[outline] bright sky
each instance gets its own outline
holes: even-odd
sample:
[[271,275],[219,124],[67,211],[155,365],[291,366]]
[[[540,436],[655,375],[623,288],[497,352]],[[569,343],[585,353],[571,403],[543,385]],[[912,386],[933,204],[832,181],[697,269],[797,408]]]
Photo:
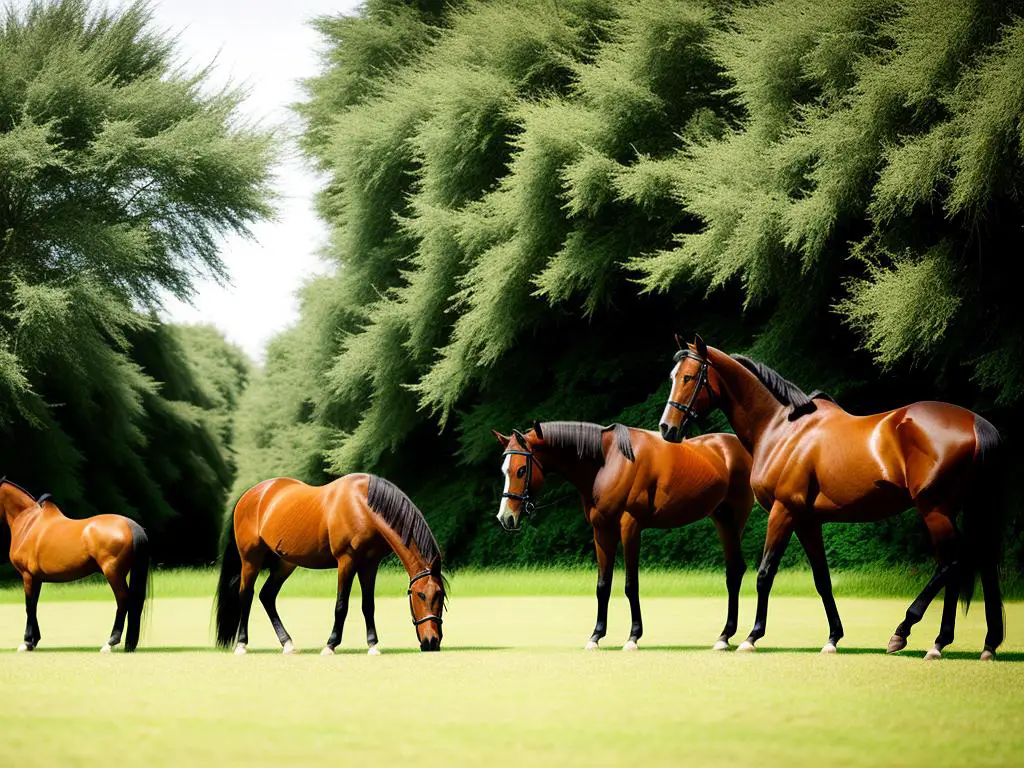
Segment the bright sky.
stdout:
[[[180,55],[195,68],[214,62],[213,82],[230,81],[246,85],[251,93],[244,106],[246,114],[268,125],[284,125],[290,136],[298,132],[298,123],[287,107],[302,97],[297,80],[317,73],[319,37],[306,23],[315,16],[353,12],[359,2],[355,0],[157,0],[153,4],[156,27],[178,34]],[[222,329],[230,340],[242,346],[253,358],[262,359],[264,345],[274,334],[297,320],[296,291],[308,277],[326,269],[316,254],[327,233],[312,211],[312,200],[319,183],[290,143],[287,158],[277,170],[278,219],[253,226],[253,241],[234,236],[225,240],[220,253],[230,273],[231,284],[224,287],[209,279],[201,282],[192,306],[168,299],[164,314],[169,320],[188,323],[209,322]],[[126,0],[119,0],[112,7],[127,5]]]

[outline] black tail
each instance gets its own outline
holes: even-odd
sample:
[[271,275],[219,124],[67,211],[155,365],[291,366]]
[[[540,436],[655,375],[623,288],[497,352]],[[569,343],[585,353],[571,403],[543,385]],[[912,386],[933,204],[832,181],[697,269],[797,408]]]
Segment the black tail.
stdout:
[[1002,454],[1000,434],[991,423],[979,416],[975,416],[976,447],[975,452],[975,473],[964,509],[963,530],[964,555],[960,570],[962,575],[961,600],[965,613],[969,607],[973,596],[976,577],[980,573],[984,592],[987,628],[986,647],[993,651],[1004,639],[1004,613],[999,584],[999,568],[1003,553],[1003,530],[1006,517],[1003,512],[1005,497],[1000,467]]
[[227,522],[222,538],[223,552],[219,579],[215,602],[216,643],[218,647],[229,648],[235,644],[238,635],[241,607],[239,590],[241,571],[241,559],[237,547],[234,526],[234,513],[227,515]]
[[124,652],[132,652],[136,650],[140,637],[142,620],[146,606],[146,600],[152,585],[149,578],[150,562],[150,545],[148,537],[143,528],[137,522],[129,521],[133,539],[132,540],[133,556],[129,577],[127,614]]

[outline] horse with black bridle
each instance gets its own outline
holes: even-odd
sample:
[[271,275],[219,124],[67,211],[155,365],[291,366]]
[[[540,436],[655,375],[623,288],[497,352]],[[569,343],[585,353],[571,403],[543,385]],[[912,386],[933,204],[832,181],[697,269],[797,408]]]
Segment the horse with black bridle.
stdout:
[[622,542],[625,564],[625,592],[630,605],[632,624],[624,650],[635,650],[643,631],[638,579],[641,530],[648,528],[673,528],[711,517],[725,552],[728,608],[726,624],[713,648],[724,650],[737,627],[738,595],[745,567],[739,543],[753,504],[749,481],[750,457],[733,435],[722,434],[708,435],[681,445],[666,444],[656,433],[618,425],[608,427],[582,422],[538,422],[524,434],[514,429],[510,437],[492,430],[503,449],[501,469],[505,482],[497,518],[506,531],[520,528],[522,515],[530,513],[547,474],[558,473],[578,490],[585,517],[592,527],[598,567],[596,626],[585,648],[594,649],[606,633],[607,611],[616,552]]
[[[850,415],[827,396],[809,396],[770,368],[740,355],[729,355],[705,344],[698,335],[693,344],[679,347],[670,376],[672,386],[659,428],[668,442],[682,441],[688,422],[719,407],[753,457],[751,484],[757,499],[769,513],[766,541],[757,581],[758,600],[754,627],[739,650],[752,650],[765,633],[769,595],[781,559],[794,532],[805,549],[829,624],[829,636],[822,652],[833,652],[844,633],[833,595],[822,535],[822,524],[876,521],[916,507],[931,537],[937,561],[935,574],[910,606],[887,646],[890,653],[905,648],[910,631],[942,588],[946,593],[939,634],[925,658],[941,658],[943,648],[953,641],[958,595],[969,606],[976,573],[980,573],[984,593],[987,631],[981,659],[992,659],[1005,634],[998,570],[1001,555],[1000,516],[995,507],[993,465],[1001,442],[998,432],[986,419],[964,408],[941,402],[919,402],[869,416]],[[958,534],[956,516],[963,509],[965,534]]]

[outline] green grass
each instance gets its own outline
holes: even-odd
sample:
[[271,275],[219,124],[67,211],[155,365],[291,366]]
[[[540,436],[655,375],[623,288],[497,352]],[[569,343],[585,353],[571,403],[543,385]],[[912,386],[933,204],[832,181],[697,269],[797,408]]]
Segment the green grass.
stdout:
[[[590,595],[594,590],[597,572],[592,568],[498,568],[494,569],[462,569],[448,573],[453,598],[487,596],[571,596]],[[912,598],[924,586],[933,571],[930,566],[834,572],[832,576],[835,595],[850,597],[889,597]],[[642,570],[640,576],[642,597],[716,597],[725,593],[724,573],[710,571]],[[213,569],[172,569],[157,571],[154,577],[155,598],[212,596],[216,588],[217,574]],[[101,575],[66,584],[49,584],[44,587],[44,601],[110,600],[112,595]],[[312,571],[299,568],[285,585],[283,594],[294,597],[319,597],[332,594],[336,589],[336,574],[332,571]],[[778,574],[773,591],[774,596],[816,596],[811,572],[803,569],[784,569]],[[407,579],[405,572],[392,563],[382,568],[377,584],[377,593],[382,596],[400,596],[405,594]],[[0,588],[0,603],[23,603],[23,593],[20,582],[10,582]],[[1024,598],[1024,584],[1018,579],[1003,577],[1003,591],[1008,598]],[[755,572],[751,569],[744,580],[743,594],[755,594]],[[615,573],[616,589],[623,584],[623,574]]]
[[[114,759],[155,768],[184,765],[578,765],[582,766],[661,765],[996,765],[1018,762],[1024,744],[1024,603],[1007,604],[1008,641],[994,665],[975,661],[984,633],[981,609],[959,617],[956,643],[941,662],[927,663],[920,658],[937,631],[938,603],[911,637],[911,649],[893,658],[880,653],[907,604],[905,599],[838,596],[847,634],[835,658],[817,654],[825,635],[824,615],[816,596],[774,598],[768,634],[755,655],[710,652],[726,608],[717,582],[704,575],[644,574],[645,635],[637,654],[619,652],[628,628],[628,608],[617,587],[611,606],[609,635],[599,652],[581,651],[593,622],[592,573],[462,573],[446,619],[444,649],[440,654],[418,654],[400,573],[390,571],[377,610],[384,655],[366,656],[360,610],[351,610],[341,655],[322,659],[317,653],[330,630],[333,602],[330,574],[303,575],[286,587],[280,611],[302,654],[282,657],[262,607],[254,605],[250,655],[240,657],[210,648],[210,573],[159,573],[156,599],[139,654],[97,654],[112,621],[112,601],[97,599],[88,585],[72,600],[72,589],[46,587],[40,607],[43,643],[33,655],[0,650],[0,766],[100,765]],[[0,608],[0,648],[14,649],[23,628],[23,607],[6,592]],[[477,594],[492,586],[500,590],[585,590],[577,596]],[[654,597],[659,591],[697,592],[709,585],[715,597]],[[741,601],[741,632],[749,628],[754,601],[747,595]],[[316,598],[295,595],[316,588]]]

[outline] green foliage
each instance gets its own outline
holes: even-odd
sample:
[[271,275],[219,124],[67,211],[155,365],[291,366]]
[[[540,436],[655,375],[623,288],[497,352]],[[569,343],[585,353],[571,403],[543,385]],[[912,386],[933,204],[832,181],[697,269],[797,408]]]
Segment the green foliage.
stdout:
[[50,490],[69,515],[122,512],[150,527],[159,560],[191,562],[211,559],[225,492],[233,477],[231,415],[248,372],[244,356],[210,329],[173,329],[153,315],[165,295],[188,299],[196,274],[222,274],[216,243],[224,232],[246,233],[249,222],[269,215],[268,167],[271,161],[271,136],[241,124],[236,109],[243,95],[236,91],[209,92],[204,73],[189,75],[174,63],[174,42],[151,29],[148,7],[136,3],[116,12],[93,8],[82,0],[30,3],[21,11],[6,9],[0,30],[0,367],[0,470],[35,491]]

